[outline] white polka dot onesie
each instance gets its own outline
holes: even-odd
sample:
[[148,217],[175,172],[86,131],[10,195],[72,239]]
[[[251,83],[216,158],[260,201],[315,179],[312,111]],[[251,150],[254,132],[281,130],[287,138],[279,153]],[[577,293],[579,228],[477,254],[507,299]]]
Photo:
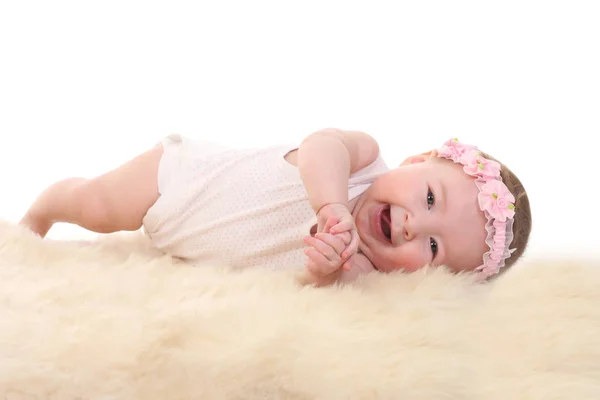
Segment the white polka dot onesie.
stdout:
[[[149,210],[143,221],[144,229],[156,248],[175,257],[197,264],[210,262],[240,268],[256,266],[270,268],[303,268],[305,259],[303,238],[317,222],[315,214],[311,207],[297,168],[286,161],[283,157],[298,146],[277,146],[260,149],[231,149],[200,141],[194,141],[179,135],[170,135],[163,140],[164,153],[160,162],[158,175],[159,199]],[[378,158],[372,164],[352,175],[348,187],[348,200],[353,199],[364,192],[377,176],[389,170],[382,159]]]

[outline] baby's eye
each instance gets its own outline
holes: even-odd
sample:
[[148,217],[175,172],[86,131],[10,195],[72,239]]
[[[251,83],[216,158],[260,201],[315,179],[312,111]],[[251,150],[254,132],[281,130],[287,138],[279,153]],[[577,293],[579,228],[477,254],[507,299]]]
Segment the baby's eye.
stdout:
[[431,189],[428,188],[427,199],[428,209],[432,209],[431,208],[435,203],[435,198],[431,190]]
[[436,255],[438,250],[438,246],[436,241],[432,238],[430,238],[430,246],[432,253],[434,259]]

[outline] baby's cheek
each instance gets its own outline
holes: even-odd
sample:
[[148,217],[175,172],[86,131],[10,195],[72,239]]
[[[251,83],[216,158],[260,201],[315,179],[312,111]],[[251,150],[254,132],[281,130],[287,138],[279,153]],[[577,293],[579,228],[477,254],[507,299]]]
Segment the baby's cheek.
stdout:
[[426,265],[428,261],[424,259],[424,258],[420,250],[408,247],[408,244],[396,250],[391,263],[393,266],[392,271],[401,270],[407,272],[413,272],[418,270]]
[[424,266],[424,264],[413,260],[408,260],[410,261],[406,261],[401,265],[398,268],[406,272],[413,272],[418,270]]

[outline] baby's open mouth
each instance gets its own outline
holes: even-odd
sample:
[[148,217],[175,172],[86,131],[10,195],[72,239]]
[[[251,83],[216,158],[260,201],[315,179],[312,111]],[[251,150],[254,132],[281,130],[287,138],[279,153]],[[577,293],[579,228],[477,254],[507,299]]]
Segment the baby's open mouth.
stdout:
[[387,240],[391,243],[391,217],[390,206],[388,205],[383,209],[380,215],[381,215],[381,219],[380,224],[381,222],[382,231]]

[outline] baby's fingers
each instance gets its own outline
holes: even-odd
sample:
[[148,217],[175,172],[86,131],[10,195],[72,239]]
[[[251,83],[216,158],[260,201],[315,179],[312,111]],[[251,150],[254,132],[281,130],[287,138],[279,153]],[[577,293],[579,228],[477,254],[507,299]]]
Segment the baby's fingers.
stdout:
[[[317,234],[317,237],[313,237],[307,236],[304,240],[306,244],[307,244],[323,255],[325,259],[328,263],[334,262],[341,262],[340,255],[339,255],[343,250],[345,246],[343,243],[339,250],[333,247],[332,243],[340,248],[339,244],[334,241],[331,243],[321,240],[322,234]],[[340,243],[342,241],[338,239]]]
[[[313,267],[315,270],[319,270],[321,266],[326,264],[329,262],[325,256],[317,250],[313,248],[306,248],[304,251],[305,254],[309,259],[314,264]],[[311,263],[307,263],[307,267],[309,264]]]
[[357,252],[360,240],[360,238],[357,231],[356,230],[352,230],[351,234],[352,238],[350,243],[342,254],[342,259],[347,259],[351,256]]
[[335,237],[340,238],[346,247],[351,242],[352,238],[351,232],[342,232],[344,233],[336,234]]
[[354,222],[351,220],[344,220],[342,221],[341,221],[330,229],[330,233],[335,234],[337,234],[350,231],[354,229],[355,229]]
[[334,265],[321,253],[317,250],[313,248],[308,248],[304,250],[304,251],[308,259],[305,264],[306,268],[313,274],[320,276],[324,276],[332,273],[339,268]]
[[322,232],[324,232],[329,233],[331,228],[337,224],[338,224],[339,220],[339,218],[331,217],[329,218],[328,218],[324,227],[323,228]]
[[[338,235],[334,235],[326,233],[316,233],[315,238],[320,240],[330,246],[335,251],[338,256],[343,252],[347,245],[342,238]],[[347,235],[350,236],[350,234]]]

